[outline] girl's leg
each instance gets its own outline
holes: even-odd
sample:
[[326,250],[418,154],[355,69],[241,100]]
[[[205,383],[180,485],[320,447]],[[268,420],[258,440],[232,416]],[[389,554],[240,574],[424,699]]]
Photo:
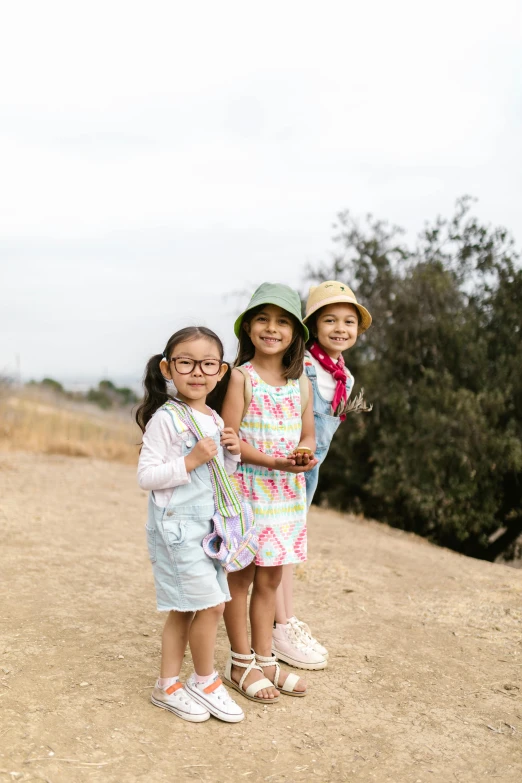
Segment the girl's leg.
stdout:
[[282,567],[282,577],[281,582],[277,590],[276,599],[275,619],[276,623],[286,625],[289,618],[293,617],[293,565],[289,564]]
[[193,613],[189,612],[185,612],[169,611],[163,631],[162,640],[161,662],[160,675],[161,678],[170,678],[179,676],[180,671],[189,637],[189,631],[191,623],[193,619]]
[[[225,605],[224,618],[226,628],[232,651],[242,655],[247,655],[251,653],[251,649],[248,637],[247,616],[248,590],[253,581],[256,570],[256,565],[252,564],[243,569],[228,575],[228,584],[232,600]],[[263,674],[258,670],[252,670],[244,680],[243,690],[249,685],[263,678]],[[280,693],[274,688],[267,688],[259,691],[256,696],[260,698],[273,699]],[[238,684],[244,672],[244,668],[232,666],[231,677]]]
[[189,633],[189,642],[196,674],[201,677],[206,676],[210,677],[214,671],[215,655],[215,644],[218,625],[224,610],[225,604],[223,603],[216,606],[196,612],[195,616],[190,626]]
[[[276,592],[281,580],[283,569],[282,565],[272,567],[257,567],[250,605],[250,616],[252,635],[252,647],[258,655],[268,657],[272,656],[272,633],[275,614]],[[275,674],[275,666],[264,668],[265,676],[273,681]],[[296,691],[302,692],[306,690],[306,684],[301,678],[295,686]],[[283,685],[289,672],[281,671],[278,685]]]

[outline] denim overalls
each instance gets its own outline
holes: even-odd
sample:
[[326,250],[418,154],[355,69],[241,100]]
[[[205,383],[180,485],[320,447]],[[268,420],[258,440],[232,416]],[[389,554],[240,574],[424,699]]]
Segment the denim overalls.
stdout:
[[[202,539],[213,530],[211,519],[215,512],[214,498],[208,465],[204,464],[190,472],[190,482],[175,488],[167,507],[163,508],[154,503],[154,493],[150,492],[146,528],[149,555],[153,568],[158,610],[192,612],[208,608],[230,600],[226,574],[222,566],[205,554],[202,545]],[[180,429],[180,422],[167,410],[171,416],[176,429],[183,439],[183,456],[188,455],[196,444],[195,436],[186,429]],[[223,450],[220,443],[219,429],[213,437],[218,447],[218,458],[223,462]]]
[[[303,367],[312,384],[313,390],[313,402],[316,448],[315,457],[320,461],[312,470],[305,473],[307,508],[311,505],[318,483],[319,469],[327,454],[334,435],[341,422],[340,417],[331,415],[332,404],[324,399],[319,392],[316,369],[308,360]],[[350,374],[346,383],[347,396],[349,396],[353,385],[353,378]]]

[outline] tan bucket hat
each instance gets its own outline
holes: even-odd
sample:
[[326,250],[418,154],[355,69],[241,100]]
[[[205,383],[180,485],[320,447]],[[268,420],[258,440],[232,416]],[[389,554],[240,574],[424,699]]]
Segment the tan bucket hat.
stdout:
[[306,313],[303,322],[307,321],[311,315],[321,308],[327,305],[337,303],[346,303],[351,304],[356,307],[360,315],[360,323],[358,329],[358,334],[361,334],[369,328],[372,322],[372,317],[368,310],[362,305],[358,303],[354,293],[349,287],[344,284],[337,281],[326,281],[317,286],[311,286],[306,305]]

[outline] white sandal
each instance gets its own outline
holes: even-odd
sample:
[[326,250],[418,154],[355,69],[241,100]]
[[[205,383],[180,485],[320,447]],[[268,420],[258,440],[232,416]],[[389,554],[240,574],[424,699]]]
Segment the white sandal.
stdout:
[[[271,704],[275,703],[279,700],[279,696],[269,699],[258,697],[255,695],[261,690],[267,688],[273,688],[274,684],[269,680],[266,677],[262,679],[252,683],[243,690],[243,684],[249,673],[254,669],[263,671],[262,666],[256,664],[256,656],[254,652],[248,655],[238,654],[232,651],[226,665],[223,679],[227,685],[242,694],[246,698],[259,703],[267,704]],[[238,683],[234,682],[231,672],[234,665],[246,669]],[[240,661],[248,661],[248,663],[244,663]]]
[[289,673],[286,678],[283,686],[278,685],[280,676],[280,667],[278,662],[276,656],[262,656],[254,652],[257,666],[263,670],[267,667],[275,666],[275,674],[274,681],[269,684],[274,687],[282,693],[293,696],[302,697],[306,695],[307,691],[295,691],[295,686],[301,678],[297,675],[293,673]]

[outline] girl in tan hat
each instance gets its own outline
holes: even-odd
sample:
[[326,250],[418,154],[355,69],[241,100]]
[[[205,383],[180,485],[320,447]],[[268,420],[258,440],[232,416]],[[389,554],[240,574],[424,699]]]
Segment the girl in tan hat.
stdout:
[[[355,380],[344,364],[343,353],[354,346],[358,336],[368,329],[372,321],[370,313],[357,300],[352,290],[343,283],[336,281],[326,281],[310,289],[303,322],[307,323],[310,333],[304,360],[304,369],[312,385],[316,446],[315,456],[318,462],[314,468],[305,474],[307,507],[309,508],[317,487],[319,468],[326,456],[334,435],[341,422],[345,420],[348,407],[348,399]],[[276,627],[273,634],[273,649],[278,658],[299,667],[306,668],[307,656],[302,653],[302,644],[327,657],[327,650],[311,635],[309,627],[294,616],[292,596],[293,570],[291,565],[283,569],[282,583],[277,597],[276,616]],[[361,399],[361,405],[357,410],[368,410]]]

